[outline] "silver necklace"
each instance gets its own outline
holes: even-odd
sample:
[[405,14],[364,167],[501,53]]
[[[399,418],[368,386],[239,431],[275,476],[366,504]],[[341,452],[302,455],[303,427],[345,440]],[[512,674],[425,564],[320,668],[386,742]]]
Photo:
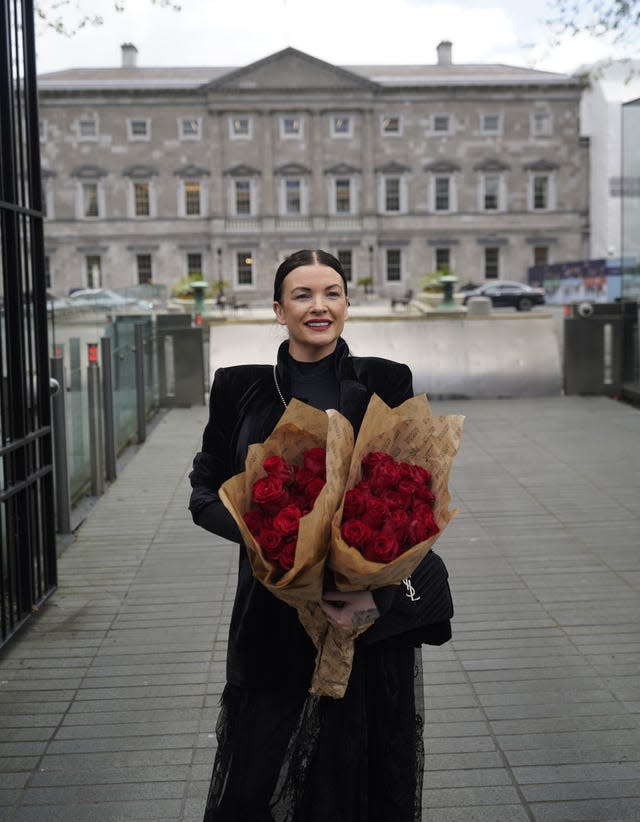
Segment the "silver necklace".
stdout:
[[276,389],[279,396],[285,409],[287,410],[288,404],[285,400],[279,385],[276,372],[276,366],[274,363],[273,368],[273,377]]

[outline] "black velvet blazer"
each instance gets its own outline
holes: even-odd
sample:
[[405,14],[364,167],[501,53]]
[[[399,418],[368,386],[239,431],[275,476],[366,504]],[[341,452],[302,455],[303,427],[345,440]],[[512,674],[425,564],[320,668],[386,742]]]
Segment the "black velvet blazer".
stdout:
[[[309,686],[316,650],[300,624],[295,610],[275,597],[254,579],[237,525],[219,498],[217,491],[224,481],[243,470],[249,444],[265,441],[285,410],[277,389],[272,365],[244,365],[216,370],[211,392],[209,419],[204,431],[201,451],[195,457],[190,478],[192,490],[189,506],[194,522],[208,530],[240,545],[238,581],[231,622],[227,658],[227,679],[230,683],[251,688],[305,688]],[[351,421],[356,435],[370,398],[375,392],[392,408],[413,396],[411,371],[406,365],[380,358],[351,356],[346,343],[340,338],[336,350],[335,367],[339,385],[338,410]],[[389,623],[390,635],[414,627],[418,606],[412,610],[411,625],[407,623],[406,602],[397,610],[393,604],[403,592],[396,586],[373,593],[382,617],[377,620],[375,639],[385,639],[385,620]],[[286,401],[290,400],[290,377],[287,366],[288,341],[280,346],[276,368],[278,383]]]

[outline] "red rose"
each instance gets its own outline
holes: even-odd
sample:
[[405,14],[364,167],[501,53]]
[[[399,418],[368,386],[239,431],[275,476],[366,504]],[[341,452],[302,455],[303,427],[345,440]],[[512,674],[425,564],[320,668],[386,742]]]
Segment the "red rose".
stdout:
[[343,517],[345,520],[357,517],[364,513],[366,509],[367,502],[370,496],[370,491],[367,483],[359,482],[353,489],[349,490],[345,493],[345,499],[343,511]]
[[399,553],[399,545],[398,540],[394,536],[386,534],[380,534],[375,537],[373,541],[367,545],[363,552],[365,559],[375,562],[384,563],[390,563]]
[[416,492],[419,487],[419,484],[413,480],[409,478],[401,478],[397,486],[397,491],[402,494],[409,496],[413,496]]
[[409,547],[411,547],[427,540],[438,533],[439,529],[433,518],[420,517],[416,519],[412,519],[407,526],[407,535],[406,539]]
[[302,467],[316,476],[322,477],[324,479],[326,476],[326,451],[324,448],[316,447],[303,452],[302,457]]
[[284,536],[289,536],[297,534],[300,519],[302,515],[301,509],[293,505],[289,504],[277,513],[273,519],[273,526],[274,530]]
[[383,499],[375,497],[368,497],[366,504],[366,509],[361,517],[362,521],[375,530],[380,529],[388,513],[388,508]]
[[307,501],[313,506],[313,504],[324,487],[325,485],[325,481],[319,477],[316,477],[307,484],[304,489],[304,493]]
[[274,477],[267,476],[259,479],[255,482],[252,491],[252,498],[254,503],[259,506],[267,513],[276,513],[288,503],[288,493],[284,488],[281,480]]
[[294,485],[299,487],[298,488],[303,491],[308,483],[317,478],[317,476],[303,466],[296,469],[294,480]]
[[397,509],[389,512],[382,527],[382,533],[395,536],[399,544],[402,545],[405,539],[409,522],[409,515],[406,510]]
[[369,482],[372,490],[374,494],[380,495],[384,494],[387,490],[396,488],[402,476],[400,467],[391,459],[381,461],[373,468]]
[[281,456],[276,455],[272,455],[265,458],[263,462],[263,467],[268,476],[276,477],[281,480],[284,486],[290,485],[293,480],[295,471],[295,467],[287,463]]
[[435,501],[435,496],[427,485],[418,485],[414,495],[416,499],[421,501],[430,505]]
[[432,476],[430,472],[421,466],[414,465],[407,463],[399,463],[404,478],[412,479],[420,485],[424,485],[430,487],[432,479]]
[[284,541],[281,547],[278,559],[278,563],[284,571],[288,571],[294,566],[295,556],[296,539],[290,539]]
[[294,485],[289,492],[289,505],[292,505],[300,509],[303,513],[307,513],[310,508],[306,497],[303,491],[299,490]]
[[374,468],[381,462],[392,460],[391,456],[384,452],[369,452],[361,461],[363,478],[367,479],[370,478]]
[[260,532],[265,522],[265,517],[261,512],[254,510],[248,510],[243,518],[251,533],[255,536]]
[[341,536],[348,545],[363,550],[366,544],[371,541],[373,537],[373,533],[370,527],[360,520],[352,519],[344,522],[341,526]]
[[266,558],[272,562],[277,562],[282,542],[282,536],[271,528],[266,527],[260,532],[259,539],[259,544]]
[[402,510],[406,510],[410,508],[413,500],[411,495],[402,494],[400,491],[393,490],[389,490],[384,493],[384,499],[389,509],[394,510],[398,509]]

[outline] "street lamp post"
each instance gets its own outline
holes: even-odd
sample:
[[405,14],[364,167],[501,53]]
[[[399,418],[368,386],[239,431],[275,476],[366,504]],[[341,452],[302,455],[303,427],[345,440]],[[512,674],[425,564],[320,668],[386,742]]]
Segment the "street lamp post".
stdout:
[[226,301],[224,294],[224,289],[222,275],[222,249],[217,247],[218,282],[218,294],[217,301],[218,307],[222,310],[224,309]]

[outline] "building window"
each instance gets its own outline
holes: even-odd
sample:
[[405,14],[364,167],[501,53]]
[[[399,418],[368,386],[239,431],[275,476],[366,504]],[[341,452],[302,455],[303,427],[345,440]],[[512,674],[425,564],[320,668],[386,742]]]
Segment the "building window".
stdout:
[[353,283],[353,258],[351,249],[337,249],[336,256],[342,267],[345,277],[347,283]]
[[401,249],[393,248],[386,248],[384,254],[384,261],[385,279],[387,283],[391,283],[400,282],[402,279],[402,254]]
[[284,181],[285,191],[285,214],[301,214],[302,210],[301,193],[301,180],[288,179]]
[[201,118],[197,117],[181,117],[179,120],[179,133],[180,139],[199,140],[201,136]]
[[544,137],[551,136],[553,132],[553,125],[551,113],[546,112],[534,112],[531,116],[531,135],[534,137]]
[[184,181],[184,198],[185,216],[200,216],[201,212],[201,187],[199,182],[195,181]]
[[435,271],[449,273],[451,268],[451,256],[449,247],[436,247],[434,251],[434,257]]
[[434,211],[447,212],[451,210],[451,198],[450,196],[451,180],[449,176],[436,176],[434,179]]
[[484,247],[484,275],[485,279],[497,279],[500,274],[500,247]]
[[78,120],[78,137],[82,140],[95,140],[98,136],[98,128],[97,119],[93,117],[86,117]]
[[400,212],[401,208],[400,187],[400,178],[396,177],[386,177],[384,180],[384,212]]
[[235,209],[235,214],[239,216],[248,215],[252,214],[251,205],[251,182],[248,180],[235,180],[234,183],[235,195],[234,199]]
[[286,116],[281,118],[280,123],[280,132],[282,138],[298,138],[302,136],[302,122],[299,116]]
[[381,133],[384,135],[390,135],[399,136],[402,132],[402,120],[400,116],[396,115],[386,115],[381,118]]
[[502,120],[501,115],[496,113],[487,113],[485,114],[481,114],[481,131],[485,134],[500,134],[501,130]]
[[150,216],[150,186],[149,182],[136,182],[133,184],[134,190],[134,215],[137,217],[146,217]]
[[198,253],[187,253],[187,276],[199,275],[201,278],[203,269],[202,266],[202,254]]
[[549,247],[545,245],[537,245],[533,247],[533,265],[538,266],[549,265]]
[[235,117],[231,117],[229,121],[230,129],[230,137],[233,139],[247,139],[251,137],[251,121],[249,117],[245,116],[237,116]]
[[438,114],[433,116],[432,121],[432,130],[434,133],[445,134],[450,134],[451,119],[449,114]]
[[336,137],[349,137],[352,133],[352,122],[350,116],[333,116],[331,119],[331,136]]
[[82,183],[82,212],[84,218],[95,218],[99,217],[98,192],[98,183]]
[[342,214],[351,212],[351,180],[347,178],[340,178],[335,180],[335,207],[336,213],[340,213]]
[[89,255],[85,257],[85,267],[87,288],[96,289],[102,287],[102,281],[101,258],[99,255]]
[[151,254],[136,254],[137,270],[137,280],[140,285],[150,284],[152,281],[152,258]]
[[496,174],[485,174],[482,179],[482,209],[485,211],[497,211],[500,207],[500,175]]
[[132,118],[127,120],[128,134],[128,139],[131,141],[147,141],[150,137],[150,119],[134,119]]
[[251,251],[241,251],[236,253],[236,281],[238,286],[250,287],[254,285],[253,278],[253,257]]
[[532,179],[532,206],[534,210],[547,210],[550,206],[550,201],[549,197],[550,191],[549,176],[535,174]]

